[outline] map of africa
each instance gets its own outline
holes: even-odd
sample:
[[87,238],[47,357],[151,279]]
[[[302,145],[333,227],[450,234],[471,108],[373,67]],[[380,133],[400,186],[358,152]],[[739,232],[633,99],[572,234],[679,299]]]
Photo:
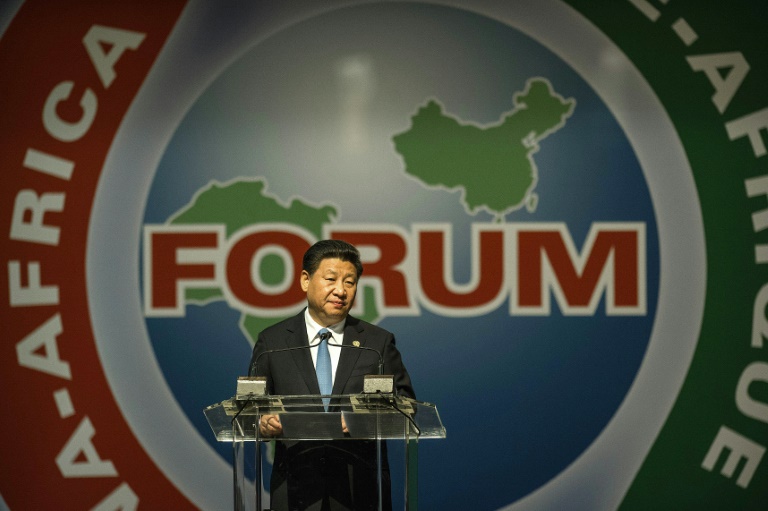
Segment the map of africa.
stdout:
[[[537,171],[533,158],[541,140],[562,127],[575,108],[575,99],[566,100],[554,92],[548,81],[538,78],[529,80],[524,91],[513,95],[513,109],[502,114],[498,123],[483,127],[461,121],[445,114],[442,106],[435,100],[430,101],[413,116],[410,129],[393,137],[396,151],[404,158],[406,172],[426,186],[462,190],[462,199],[469,214],[484,209],[494,214],[499,221],[505,213],[522,207],[535,208]],[[331,205],[315,206],[297,198],[286,204],[266,193],[267,183],[263,178],[251,179],[242,178],[224,184],[213,182],[196,193],[191,202],[171,217],[171,224],[225,224],[227,238],[243,227],[260,223],[287,223],[301,227],[321,239],[324,225],[335,221],[339,211]],[[260,331],[284,318],[263,318],[243,313],[240,327],[253,345]],[[280,282],[286,270],[280,257],[273,255],[264,258],[259,269],[263,281],[272,284]],[[186,303],[200,305],[225,299],[222,290],[217,288],[195,288],[186,290]],[[356,316],[374,323],[378,317],[373,287],[360,288],[363,313]]]
[[406,172],[428,186],[444,188],[450,190],[461,189],[464,204],[470,215],[482,208],[494,214],[499,221],[504,214],[525,206],[531,210],[535,209],[537,197],[534,193],[538,172],[532,156],[539,150],[539,142],[565,125],[566,120],[573,112],[575,99],[566,100],[554,92],[547,79],[537,78],[529,80],[524,91],[513,96],[513,110],[503,113],[498,123],[485,127],[463,122],[445,114],[442,106],[435,100],[430,101],[413,116],[411,128],[393,138],[396,150],[404,159]]

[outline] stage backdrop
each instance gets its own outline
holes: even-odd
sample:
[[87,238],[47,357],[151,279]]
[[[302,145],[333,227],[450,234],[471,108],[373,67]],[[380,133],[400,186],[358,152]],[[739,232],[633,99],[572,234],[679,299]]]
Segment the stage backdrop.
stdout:
[[2,346],[1,501],[10,510],[228,509],[232,507],[230,446],[217,445],[201,410],[234,394],[236,377],[244,374],[258,331],[300,310],[303,301],[297,282],[302,251],[319,238],[343,238],[360,247],[366,268],[353,314],[393,331],[420,398],[436,404],[448,431],[447,440],[421,442],[419,504],[426,510],[531,510],[764,509],[768,500],[768,270],[768,26],[765,1],[566,0],[385,2],[31,1],[3,3],[0,48],[0,224],[2,228]]

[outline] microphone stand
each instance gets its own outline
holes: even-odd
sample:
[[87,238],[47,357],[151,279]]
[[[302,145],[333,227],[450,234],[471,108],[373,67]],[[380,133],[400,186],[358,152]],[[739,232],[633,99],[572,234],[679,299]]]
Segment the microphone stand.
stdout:
[[[376,427],[377,437],[376,441],[377,461],[378,498],[378,503],[379,511],[383,510],[383,487],[382,481],[383,477],[382,466],[382,451],[380,433],[380,415],[377,408],[377,422]],[[379,360],[378,375],[383,376],[383,356],[379,354]]]
[[[381,426],[380,421],[380,415],[377,408],[376,415],[376,429],[375,427],[376,438],[377,479],[378,501],[378,509],[381,511],[383,508],[383,488],[382,481],[383,477],[382,464],[382,441],[380,433]],[[344,348],[360,349],[375,352],[379,360],[378,367],[378,375],[382,377],[384,364],[383,359],[383,355],[376,350],[372,348],[361,346],[354,347],[356,346],[332,344],[337,347]],[[379,390],[379,396],[381,396]]]

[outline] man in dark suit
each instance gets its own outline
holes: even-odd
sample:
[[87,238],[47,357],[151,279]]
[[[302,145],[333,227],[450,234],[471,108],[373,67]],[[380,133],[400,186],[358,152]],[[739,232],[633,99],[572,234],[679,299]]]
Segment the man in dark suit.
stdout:
[[[248,374],[267,377],[268,392],[273,395],[299,395],[322,394],[319,380],[324,380],[320,366],[329,367],[333,394],[354,394],[362,392],[364,375],[378,373],[379,358],[376,352],[382,355],[385,373],[394,375],[395,389],[399,395],[415,398],[410,379],[396,347],[393,334],[379,327],[349,316],[363,269],[358,250],[348,243],[338,240],[323,240],[312,246],[304,255],[300,283],[302,289],[307,295],[307,308],[299,314],[261,331],[254,348]],[[277,442],[271,482],[271,508],[276,510],[357,511],[378,509],[377,460],[375,443],[370,441],[341,440],[333,442],[310,441],[300,442]],[[266,415],[259,418],[260,435],[280,438],[282,426],[278,415]],[[390,481],[385,448],[383,444],[382,504],[384,509],[391,509]],[[309,349],[271,353],[269,351],[311,345]],[[338,344],[371,348],[376,351],[339,348]],[[318,346],[320,336],[327,338],[328,352]],[[346,424],[338,425],[346,433]]]

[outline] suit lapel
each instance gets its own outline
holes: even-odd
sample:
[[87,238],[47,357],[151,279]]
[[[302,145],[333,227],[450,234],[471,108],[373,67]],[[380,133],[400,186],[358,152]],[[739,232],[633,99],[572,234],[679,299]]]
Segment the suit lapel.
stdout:
[[[299,373],[304,380],[311,394],[320,394],[316,373],[309,349],[302,349],[290,352]],[[292,325],[288,328],[289,333],[286,339],[287,347],[297,347],[308,346],[309,342],[306,331],[306,325],[304,319],[304,312],[302,311],[296,318]]]
[[[362,351],[362,350],[342,348],[334,380],[333,391],[334,394],[342,394]],[[359,322],[348,316],[344,331],[344,337],[343,346],[352,346],[354,341],[359,341],[361,345],[365,345],[365,339],[360,335],[364,332]]]

